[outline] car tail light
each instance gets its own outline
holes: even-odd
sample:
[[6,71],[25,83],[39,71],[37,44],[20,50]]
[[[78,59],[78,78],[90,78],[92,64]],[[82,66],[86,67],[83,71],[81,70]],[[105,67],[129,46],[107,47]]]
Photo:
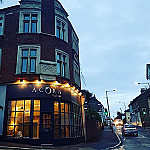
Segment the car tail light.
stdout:
[[137,128],[134,129],[137,130]]

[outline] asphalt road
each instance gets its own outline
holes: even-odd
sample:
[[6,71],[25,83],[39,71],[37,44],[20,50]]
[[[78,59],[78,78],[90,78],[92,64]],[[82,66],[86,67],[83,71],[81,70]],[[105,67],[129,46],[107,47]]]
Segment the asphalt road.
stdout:
[[144,129],[140,128],[138,128],[139,137],[138,135],[138,137],[132,136],[122,136],[121,128],[122,128],[120,125],[119,127],[115,127],[115,129],[117,133],[122,141],[122,145],[124,150],[150,150],[150,133],[146,132]]

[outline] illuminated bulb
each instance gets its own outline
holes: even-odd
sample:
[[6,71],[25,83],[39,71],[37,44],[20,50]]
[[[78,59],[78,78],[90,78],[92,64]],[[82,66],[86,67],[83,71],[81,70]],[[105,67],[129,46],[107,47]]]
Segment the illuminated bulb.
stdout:
[[81,96],[82,94],[80,91],[79,95]]
[[55,81],[51,84],[56,85],[62,85],[57,81]]
[[66,87],[70,88],[70,87],[69,83],[67,83],[63,86]]
[[75,90],[75,87],[72,87],[72,90]]
[[41,83],[41,81],[37,80],[36,83],[38,85],[42,84]]
[[75,89],[75,93],[78,93],[79,92],[78,88],[76,91]]

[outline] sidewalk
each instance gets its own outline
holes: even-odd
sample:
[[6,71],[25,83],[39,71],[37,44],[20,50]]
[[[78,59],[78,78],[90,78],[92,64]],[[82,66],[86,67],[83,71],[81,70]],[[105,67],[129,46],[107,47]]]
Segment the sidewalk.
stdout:
[[150,133],[150,127],[144,127],[146,128],[142,127],[137,127],[144,131],[148,133]]
[[41,149],[45,150],[43,149],[60,150],[97,150],[108,149],[106,148],[112,147],[118,144],[119,142],[118,138],[117,138],[116,134],[109,129],[109,126],[105,126],[105,129],[101,131],[100,140],[96,142],[90,143],[81,143],[76,145],[60,146],[47,146],[49,147],[43,146],[34,146],[22,144],[16,143],[0,142],[0,149]]

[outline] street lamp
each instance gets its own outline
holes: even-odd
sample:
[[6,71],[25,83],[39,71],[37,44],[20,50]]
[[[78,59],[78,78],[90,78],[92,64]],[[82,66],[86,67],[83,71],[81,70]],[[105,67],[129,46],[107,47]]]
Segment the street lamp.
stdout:
[[125,102],[120,102],[118,103],[123,103],[125,108],[126,111],[126,107]]
[[109,107],[108,94],[107,93],[109,92],[113,92],[117,91],[115,88],[114,90],[106,91],[106,98],[107,101],[108,113],[110,119],[110,111]]
[[143,84],[147,84],[149,87],[150,89],[150,83],[143,83],[135,82],[136,85]]

